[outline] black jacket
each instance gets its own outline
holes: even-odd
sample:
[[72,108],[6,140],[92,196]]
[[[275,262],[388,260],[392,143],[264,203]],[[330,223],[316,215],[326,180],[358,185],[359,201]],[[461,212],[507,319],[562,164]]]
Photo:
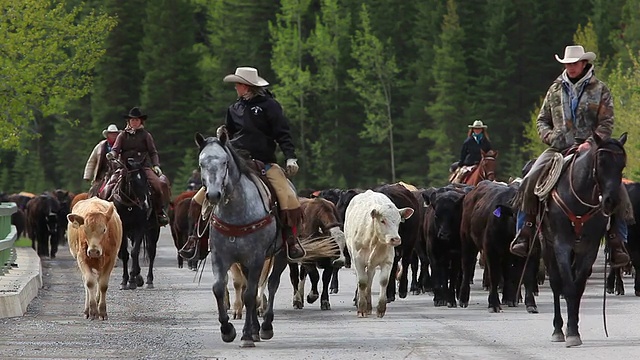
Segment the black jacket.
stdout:
[[231,139],[231,143],[235,148],[244,150],[249,152],[252,158],[268,163],[276,163],[276,144],[278,144],[287,159],[297,158],[296,156],[288,121],[279,103],[269,95],[255,97],[249,100],[239,99],[228,108],[225,123]]
[[459,166],[468,166],[478,164],[481,160],[481,150],[485,152],[491,151],[491,146],[490,142],[484,135],[482,139],[479,144],[471,135],[464,142],[462,147],[460,159]]

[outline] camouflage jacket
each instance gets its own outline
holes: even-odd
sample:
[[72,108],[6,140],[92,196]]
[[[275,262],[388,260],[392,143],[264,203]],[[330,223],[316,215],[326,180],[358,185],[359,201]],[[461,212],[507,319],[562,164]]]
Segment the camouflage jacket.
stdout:
[[549,88],[537,119],[537,129],[540,137],[544,143],[558,150],[566,149],[575,143],[574,138],[589,138],[595,131],[602,139],[609,139],[612,133],[614,124],[614,117],[613,102],[610,91],[607,86],[593,75],[593,64],[585,76],[586,82],[574,113],[572,114],[567,87],[573,85],[567,81],[566,76],[560,75]]

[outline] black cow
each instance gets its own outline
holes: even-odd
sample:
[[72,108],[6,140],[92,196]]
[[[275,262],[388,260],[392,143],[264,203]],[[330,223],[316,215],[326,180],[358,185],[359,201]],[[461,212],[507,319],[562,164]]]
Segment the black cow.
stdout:
[[413,215],[419,217],[420,221],[419,237],[415,245],[411,260],[411,265],[412,275],[410,285],[410,292],[414,295],[430,292],[433,290],[431,275],[429,271],[429,263],[426,246],[426,232],[423,225],[423,220],[426,213],[425,202],[422,194],[435,188],[430,188],[428,189],[420,189],[417,191],[411,191],[414,196],[422,206],[420,206],[420,212]]
[[55,258],[58,248],[59,243],[58,222],[58,214],[60,210],[60,204],[56,197],[48,193],[44,193],[31,199],[26,205],[27,232],[32,241],[32,247],[37,250],[38,256]]
[[[460,231],[461,238],[462,270],[463,274],[459,302],[461,307],[467,307],[469,300],[469,278],[473,277],[476,259],[479,249],[483,252],[485,263],[489,276],[490,293],[488,299],[488,307],[491,313],[501,311],[501,303],[498,296],[498,285],[503,279],[503,297],[502,302],[510,307],[517,307],[517,286],[523,271],[525,259],[512,255],[509,250],[510,243],[515,236],[515,216],[516,212],[511,203],[519,187],[519,183],[513,183],[507,186],[489,181],[482,181],[464,198],[462,220]],[[533,295],[535,276],[525,278],[524,283],[526,292],[525,301],[528,312],[538,312]]]

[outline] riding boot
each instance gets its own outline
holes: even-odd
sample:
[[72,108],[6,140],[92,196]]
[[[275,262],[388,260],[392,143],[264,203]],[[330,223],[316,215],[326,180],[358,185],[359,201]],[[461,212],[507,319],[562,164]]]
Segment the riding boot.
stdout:
[[[187,242],[183,246],[178,252],[181,257],[186,260],[192,260],[199,254],[197,254],[199,239],[195,234],[196,226],[193,220],[195,214],[189,214],[188,219],[188,237]],[[199,205],[196,199],[192,199],[191,207],[195,206],[194,205],[194,202]],[[195,217],[199,216],[199,210],[195,215]],[[192,211],[190,207],[190,212]]]
[[287,256],[290,260],[295,262],[300,260],[306,256],[306,252],[299,242],[296,229],[288,226],[284,226],[282,231],[285,238],[286,246]]
[[610,251],[610,263],[612,268],[618,268],[623,267],[630,262],[630,258],[628,253],[624,245],[622,236],[619,232],[614,229],[607,230],[607,236],[606,236]]
[[511,253],[517,256],[521,257],[525,257],[528,255],[529,245],[533,236],[534,229],[536,218],[536,214],[526,214],[522,228],[517,233],[515,238],[510,245],[510,249]]

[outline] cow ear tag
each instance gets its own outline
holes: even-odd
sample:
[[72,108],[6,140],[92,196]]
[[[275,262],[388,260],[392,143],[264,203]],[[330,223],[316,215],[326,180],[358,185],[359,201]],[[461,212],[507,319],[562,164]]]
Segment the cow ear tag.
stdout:
[[500,216],[501,218],[501,209],[502,208],[498,207],[494,210],[493,215],[499,218]]

